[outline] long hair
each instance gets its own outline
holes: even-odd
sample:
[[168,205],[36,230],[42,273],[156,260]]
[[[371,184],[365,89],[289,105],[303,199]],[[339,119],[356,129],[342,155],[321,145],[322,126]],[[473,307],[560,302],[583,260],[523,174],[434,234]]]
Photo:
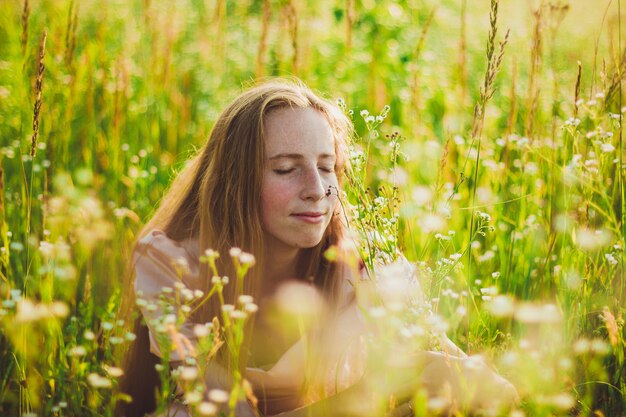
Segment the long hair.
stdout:
[[[260,272],[265,264],[260,206],[265,154],[264,123],[269,113],[280,108],[314,108],[324,115],[333,132],[337,159],[335,169],[341,188],[346,160],[346,139],[352,132],[352,124],[342,111],[298,81],[272,80],[253,87],[239,95],[219,116],[206,143],[190,160],[172,183],[153,216],[138,235],[137,241],[154,229],[160,229],[171,239],[178,241],[192,238],[198,240],[201,253],[210,248],[222,254],[217,260],[220,274],[234,277],[234,271],[228,255],[230,247],[237,247],[256,256],[257,262],[244,281],[244,293],[256,297],[259,292]],[[118,414],[129,416],[140,415],[155,409],[154,391],[157,384],[157,375],[153,368],[159,359],[150,354],[147,329],[138,320],[135,329],[137,337],[125,358],[125,376],[121,383],[122,391],[132,396],[134,401]],[[299,277],[306,278],[313,277],[313,283],[324,295],[331,308],[337,305],[342,275],[341,266],[325,259],[324,252],[333,245],[339,246],[345,234],[345,225],[339,216],[334,215],[318,246],[301,251],[298,268]],[[193,317],[200,322],[208,322],[214,317],[221,317],[219,300],[213,296]],[[225,302],[235,304],[235,285],[225,285],[224,290]],[[210,284],[208,266],[201,263],[200,272],[207,286],[203,289],[207,294]],[[217,360],[227,367],[231,363],[226,349],[222,349]],[[242,350],[239,369],[245,368],[247,348]],[[127,285],[126,294],[132,293],[131,285]],[[251,323],[246,333],[250,335]]]

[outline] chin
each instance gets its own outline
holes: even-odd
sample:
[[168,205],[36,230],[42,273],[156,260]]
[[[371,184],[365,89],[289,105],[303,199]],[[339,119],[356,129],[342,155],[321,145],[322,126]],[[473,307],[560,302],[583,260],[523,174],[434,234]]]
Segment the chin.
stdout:
[[295,246],[302,249],[311,249],[317,246],[318,246],[321,241],[321,240],[311,243],[307,242],[298,242]]
[[317,246],[321,243],[323,236],[319,236],[321,237],[302,240],[298,241],[295,246],[299,248],[305,249],[309,249],[313,248]]

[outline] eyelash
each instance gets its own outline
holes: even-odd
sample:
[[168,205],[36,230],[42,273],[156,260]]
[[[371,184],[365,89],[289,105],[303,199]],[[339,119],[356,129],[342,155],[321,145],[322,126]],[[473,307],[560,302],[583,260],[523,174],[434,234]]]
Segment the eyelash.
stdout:
[[282,170],[276,170],[278,169],[274,170],[275,173],[280,175],[284,175],[292,172],[293,170],[294,169]]
[[[293,168],[285,170],[275,169],[274,172],[279,175],[285,175],[290,173],[294,171],[294,168]],[[327,173],[332,173],[334,172],[334,168],[326,168],[320,167],[318,168]]]

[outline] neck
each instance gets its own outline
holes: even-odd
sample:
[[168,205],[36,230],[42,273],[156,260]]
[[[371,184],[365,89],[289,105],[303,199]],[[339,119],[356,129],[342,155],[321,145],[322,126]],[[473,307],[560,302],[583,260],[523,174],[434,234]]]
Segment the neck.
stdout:
[[262,296],[269,296],[274,293],[277,288],[284,282],[291,279],[297,278],[298,256],[301,250],[298,248],[288,247],[280,242],[267,242],[265,246],[265,265],[262,277],[261,292]]

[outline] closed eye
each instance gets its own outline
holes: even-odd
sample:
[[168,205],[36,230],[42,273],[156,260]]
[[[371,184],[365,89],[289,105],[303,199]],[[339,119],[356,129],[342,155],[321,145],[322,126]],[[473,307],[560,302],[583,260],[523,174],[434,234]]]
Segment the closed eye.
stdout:
[[279,175],[283,175],[288,174],[294,171],[294,169],[292,168],[283,170],[279,169],[274,169],[273,172]]
[[335,171],[334,168],[335,167],[319,167],[319,169],[327,173],[333,173]]

